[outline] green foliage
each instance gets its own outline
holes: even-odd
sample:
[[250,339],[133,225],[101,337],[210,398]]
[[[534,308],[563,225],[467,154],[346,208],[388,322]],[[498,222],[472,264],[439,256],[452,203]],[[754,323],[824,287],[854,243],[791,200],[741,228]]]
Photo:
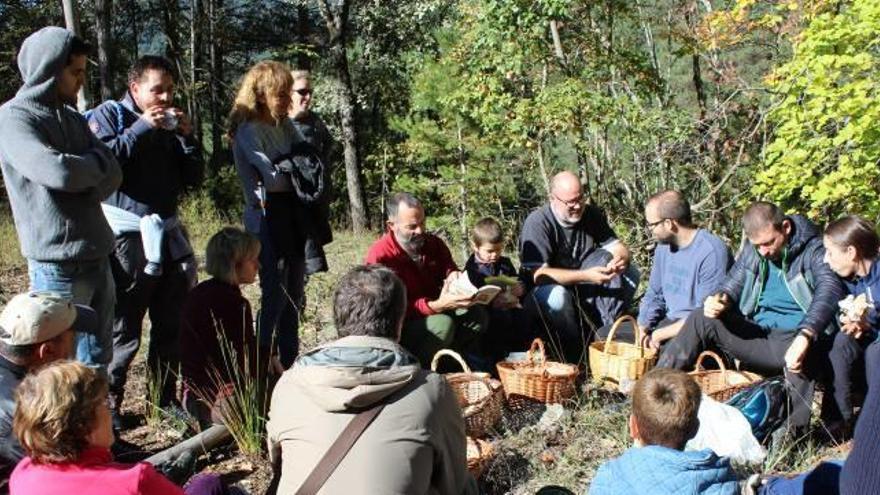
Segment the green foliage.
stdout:
[[877,104],[880,91],[880,4],[871,0],[856,0],[838,13],[829,12],[816,17],[797,42],[793,59],[773,72],[769,80],[771,88],[777,92],[777,105],[770,115],[770,121],[776,125],[773,141],[766,146],[764,163],[766,168],[757,175],[754,194],[778,201],[788,209],[800,209],[812,215],[832,218],[845,213],[861,214],[873,219],[880,217],[880,108]]

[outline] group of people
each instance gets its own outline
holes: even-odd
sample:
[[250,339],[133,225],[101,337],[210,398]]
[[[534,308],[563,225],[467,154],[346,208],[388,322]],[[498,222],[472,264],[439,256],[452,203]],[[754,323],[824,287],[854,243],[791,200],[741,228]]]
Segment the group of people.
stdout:
[[[200,184],[204,169],[190,118],[173,104],[174,69],[163,57],[143,56],[132,67],[123,99],[105,102],[83,116],[71,108],[84,81],[88,46],[67,30],[49,26],[26,38],[17,57],[24,84],[14,98],[0,107],[0,163],[30,281],[30,292],[12,298],[0,316],[0,457],[13,493],[65,493],[93,486],[128,488],[127,493],[179,493],[147,464],[112,464],[110,452],[129,366],[139,348],[146,311],[152,319],[148,365],[160,391],[159,407],[179,403],[202,424],[221,421],[224,403],[242,372],[263,381],[274,372],[266,435],[279,493],[476,493],[476,483],[467,472],[463,415],[451,390],[439,376],[425,369],[439,349],[457,349],[474,368],[486,370],[539,335],[549,342],[558,359],[584,364],[588,342],[604,335],[632,303],[641,277],[628,249],[598,207],[588,203],[577,175],[563,171],[552,178],[547,204],[531,212],[518,235],[519,269],[504,255],[506,234],[494,218],[481,219],[472,228],[470,257],[460,270],[444,240],[427,232],[425,207],[411,193],[396,193],[387,200],[387,231],[369,248],[363,262],[341,278],[333,296],[333,319],[339,339],[299,354],[298,326],[307,275],[328,269],[323,247],[332,240],[328,211],[332,141],[326,127],[311,109],[310,75],[274,61],[258,62],[243,77],[230,114],[230,135],[244,199],[244,229],[227,226],[210,239],[204,261],[210,279],[196,284],[196,258],[177,212],[181,193]],[[801,215],[788,215],[770,202],[754,202],[743,213],[744,242],[735,260],[723,240],[695,224],[685,195],[663,190],[645,202],[645,227],[658,245],[635,326],[617,329],[616,338],[638,341],[659,351],[658,367],[635,386],[630,430],[637,447],[600,469],[590,493],[738,493],[804,493],[809,481],[821,478],[849,494],[880,483],[870,467],[880,413],[876,337],[880,322],[878,236],[874,224],[852,215],[833,221],[823,230]],[[800,478],[737,483],[726,462],[709,453],[680,452],[698,426],[699,387],[684,374],[707,348],[717,350],[742,367],[768,376],[785,374],[791,397],[790,430],[799,435],[809,426],[814,385],[824,385],[823,417],[837,436],[846,437],[855,425],[854,398],[868,386],[851,457],[841,470],[824,466]],[[227,493],[217,478],[201,477],[188,484],[187,493]],[[239,288],[258,280],[262,291],[257,318]],[[462,287],[477,287],[500,283],[503,291],[487,304]],[[866,302],[862,313],[840,315],[837,305],[848,293]]]

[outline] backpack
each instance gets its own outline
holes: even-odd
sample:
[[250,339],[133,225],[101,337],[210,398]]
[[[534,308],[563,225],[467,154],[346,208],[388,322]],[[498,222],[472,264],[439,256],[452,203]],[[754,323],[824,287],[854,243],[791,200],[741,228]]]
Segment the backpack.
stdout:
[[739,392],[729,399],[726,404],[738,409],[749,422],[754,436],[759,442],[763,442],[769,435],[783,424],[787,418],[789,411],[788,402],[788,393],[783,375],[765,379]]

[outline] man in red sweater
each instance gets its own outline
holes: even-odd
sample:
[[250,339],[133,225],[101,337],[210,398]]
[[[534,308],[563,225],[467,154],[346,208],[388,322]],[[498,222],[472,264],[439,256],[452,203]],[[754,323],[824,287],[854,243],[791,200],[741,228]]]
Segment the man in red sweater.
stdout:
[[409,193],[395,193],[387,201],[387,232],[371,246],[365,259],[366,264],[381,264],[391,269],[403,281],[407,291],[407,312],[400,343],[419,358],[423,366],[428,366],[437,350],[451,348],[470,356],[477,352],[478,337],[488,325],[488,314],[482,306],[473,306],[472,297],[450,294],[445,290],[448,284],[461,274],[453,259],[450,252],[443,240],[426,232],[424,208],[418,200]]

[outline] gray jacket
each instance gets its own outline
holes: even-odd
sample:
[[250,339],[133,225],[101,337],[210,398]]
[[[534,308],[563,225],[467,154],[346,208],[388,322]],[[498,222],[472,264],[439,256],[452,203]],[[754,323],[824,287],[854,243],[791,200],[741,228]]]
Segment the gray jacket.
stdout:
[[386,405],[344,458],[318,494],[375,495],[468,495],[477,493],[476,483],[467,471],[464,420],[455,395],[441,376],[421,369],[415,358],[393,341],[375,337],[349,336],[327,344],[301,355],[293,367],[285,372],[274,389],[267,427],[270,461],[280,462],[281,474],[278,493],[295,493],[320,459],[358,411],[381,402]]
[[18,64],[24,83],[14,98],[0,107],[0,165],[6,186],[23,255],[29,259],[52,262],[98,260],[112,252],[114,236],[101,210],[100,202],[118,188],[122,179],[121,169],[111,151],[92,134],[83,116],[63,104],[57,96],[56,79],[67,64],[73,35],[69,30],[47,26],[25,39],[18,56]]

